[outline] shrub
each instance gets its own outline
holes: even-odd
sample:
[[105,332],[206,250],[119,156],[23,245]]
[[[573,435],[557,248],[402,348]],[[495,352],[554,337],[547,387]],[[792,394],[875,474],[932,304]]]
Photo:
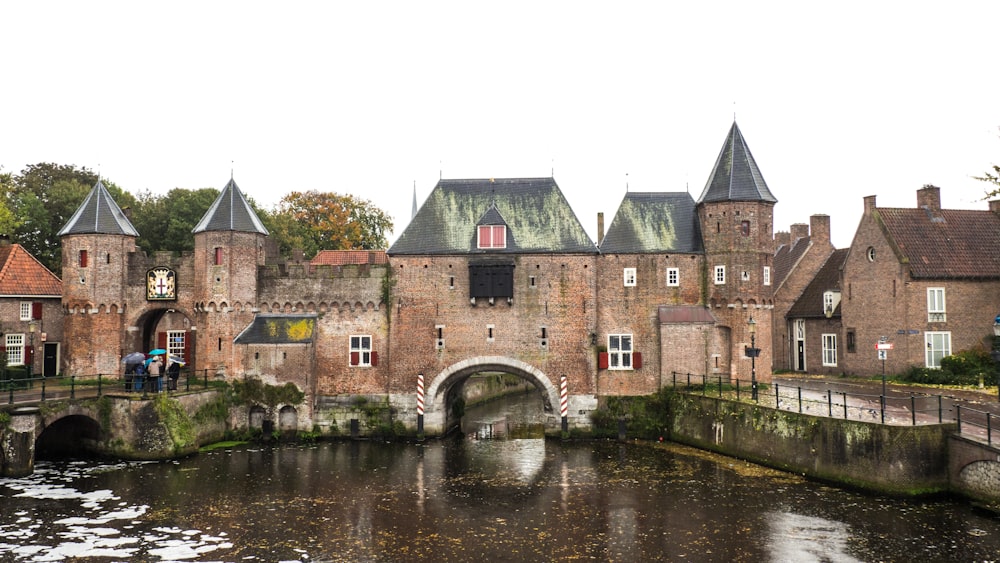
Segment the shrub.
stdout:
[[914,366],[902,374],[901,379],[908,382],[923,384],[946,385],[977,385],[982,377],[985,382],[995,382],[997,375],[997,368],[990,355],[982,350],[967,350],[942,358],[941,363],[941,368],[937,369]]

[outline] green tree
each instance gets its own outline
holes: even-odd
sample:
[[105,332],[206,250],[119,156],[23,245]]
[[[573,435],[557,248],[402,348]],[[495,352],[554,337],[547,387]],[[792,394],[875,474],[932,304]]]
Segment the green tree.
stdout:
[[15,233],[20,222],[17,217],[11,209],[9,202],[11,197],[14,192],[13,185],[13,179],[11,173],[0,173],[0,235],[11,236]]
[[300,192],[295,191],[284,196],[273,213],[267,215],[265,223],[283,254],[300,247],[309,259],[321,250],[373,250],[384,249],[387,245],[386,232],[392,229],[392,222],[386,213],[369,202],[350,195],[314,191]]
[[136,208],[131,212],[133,224],[140,234],[137,245],[148,254],[156,251],[171,251],[175,252],[192,251],[195,245],[192,231],[219,194],[219,190],[214,188],[203,188],[194,190],[179,188],[174,188],[164,196],[157,196],[147,190],[136,197]]
[[989,170],[982,175],[984,176],[974,176],[975,179],[991,184],[997,187],[987,192],[984,199],[990,199],[1000,194],[1000,165],[992,164],[992,170]]

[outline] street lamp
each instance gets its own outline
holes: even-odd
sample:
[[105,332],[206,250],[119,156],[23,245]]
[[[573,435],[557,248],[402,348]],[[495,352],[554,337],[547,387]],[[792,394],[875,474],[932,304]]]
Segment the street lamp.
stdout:
[[31,357],[28,363],[28,378],[30,381],[33,377],[34,349],[34,339],[37,326],[37,321],[33,319],[30,320],[28,325],[30,337],[30,345]]
[[[993,324],[994,334],[993,343],[991,349],[991,356],[995,363],[1000,364],[1000,315],[997,315]],[[998,401],[1000,401],[1000,369],[998,369],[997,379],[998,387]]]
[[752,400],[757,401],[758,399],[758,389],[756,377],[755,361],[758,351],[755,346],[756,323],[751,315],[748,322],[748,329],[751,339],[751,345],[748,351],[751,358],[752,365],[751,372]]

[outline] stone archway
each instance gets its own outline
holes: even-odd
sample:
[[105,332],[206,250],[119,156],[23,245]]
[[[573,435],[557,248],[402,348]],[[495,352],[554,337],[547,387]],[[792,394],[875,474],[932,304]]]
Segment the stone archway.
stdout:
[[440,435],[449,429],[449,408],[448,399],[451,389],[476,373],[492,371],[508,373],[521,377],[536,387],[542,396],[546,418],[545,427],[547,432],[558,432],[560,428],[560,421],[557,407],[560,403],[558,387],[549,379],[547,375],[533,366],[522,361],[502,356],[481,356],[467,359],[450,366],[434,376],[426,390],[424,400],[425,406],[424,431],[431,435]]

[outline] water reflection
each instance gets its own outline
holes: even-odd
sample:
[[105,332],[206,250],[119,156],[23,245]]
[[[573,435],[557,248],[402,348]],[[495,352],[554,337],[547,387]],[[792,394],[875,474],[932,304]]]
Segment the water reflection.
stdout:
[[742,462],[668,444],[652,446],[608,442],[568,443],[536,439],[477,441],[461,435],[458,439],[414,444],[347,442],[304,447],[230,449],[168,463],[40,463],[35,475],[25,479],[0,480],[0,561],[556,561],[581,559],[605,561],[982,561],[1000,558],[1000,522],[959,502],[886,499],[835,489]]

